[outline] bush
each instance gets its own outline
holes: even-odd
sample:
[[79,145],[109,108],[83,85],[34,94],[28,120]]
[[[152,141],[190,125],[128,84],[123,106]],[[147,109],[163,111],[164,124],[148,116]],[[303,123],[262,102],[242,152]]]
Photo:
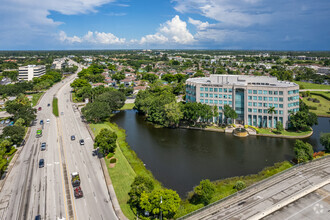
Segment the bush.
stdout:
[[260,132],[260,131],[257,127],[253,126],[247,126],[255,130],[258,135]]
[[325,152],[323,151],[318,151],[320,152],[315,152],[313,155],[314,159],[315,158],[319,156],[321,157],[325,155]]
[[311,110],[317,110],[317,107],[315,106],[309,106],[307,107]]
[[114,156],[114,153],[110,152],[107,156],[108,160],[109,159]]
[[246,186],[245,182],[241,181],[237,181],[234,187],[237,191],[239,191],[245,188]]
[[317,99],[314,99],[313,102],[315,103],[319,103],[321,102]]
[[206,180],[202,180],[199,185],[194,188],[194,194],[190,201],[194,204],[202,203],[205,205],[209,204],[216,189],[215,185],[209,180],[207,178]]
[[304,143],[304,142],[300,140],[296,140],[294,147],[294,150],[298,163],[305,162],[306,162],[313,159],[313,152],[314,154],[313,148],[308,142]]
[[116,158],[112,158],[111,160],[110,158],[110,163],[116,163],[117,159]]

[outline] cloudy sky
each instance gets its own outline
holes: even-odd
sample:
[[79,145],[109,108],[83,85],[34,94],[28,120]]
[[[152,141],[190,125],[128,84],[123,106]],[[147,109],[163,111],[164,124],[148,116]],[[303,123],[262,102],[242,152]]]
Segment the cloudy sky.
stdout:
[[17,49],[133,49],[252,49],[275,50],[330,50],[330,0],[0,0],[0,50]]

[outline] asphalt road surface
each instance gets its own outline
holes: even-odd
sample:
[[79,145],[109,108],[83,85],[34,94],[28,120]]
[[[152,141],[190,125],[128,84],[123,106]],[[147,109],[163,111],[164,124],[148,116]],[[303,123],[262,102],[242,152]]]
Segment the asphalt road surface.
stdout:
[[[92,148],[93,142],[87,130],[80,120],[79,113],[73,109],[73,105],[70,100],[70,84],[76,75],[73,75],[58,83],[48,90],[41,99],[38,107],[42,107],[42,110],[37,112],[37,120],[34,126],[31,127],[31,132],[23,148],[0,193],[0,219],[6,220],[23,219],[33,219],[40,214],[43,219],[117,219],[114,213],[100,165],[99,159],[92,155]],[[84,193],[84,198],[75,199],[73,195],[73,191],[70,179],[70,172],[79,172],[81,181],[81,187]],[[54,96],[58,97],[60,117],[56,118],[52,113],[52,102]],[[43,132],[42,137],[36,138],[36,131],[41,128]],[[45,167],[39,168],[39,159],[45,159]],[[47,144],[45,151],[41,151],[40,144],[45,141]],[[82,137],[85,141],[85,146],[80,146],[78,142]],[[70,135],[75,135],[77,140],[73,141],[70,140]],[[40,125],[41,118],[44,122],[44,125]],[[51,106],[47,107],[48,102]]]

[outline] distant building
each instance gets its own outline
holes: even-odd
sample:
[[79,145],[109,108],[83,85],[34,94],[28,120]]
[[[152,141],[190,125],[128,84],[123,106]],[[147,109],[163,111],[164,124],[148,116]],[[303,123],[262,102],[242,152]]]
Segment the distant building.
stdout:
[[[233,108],[238,115],[236,122],[246,125],[251,125],[259,127],[265,127],[272,128],[276,127],[276,124],[279,120],[288,129],[289,114],[299,112],[299,86],[293,82],[280,81],[275,77],[238,75],[211,75],[210,77],[196,78],[191,78],[186,81],[186,102],[198,102],[207,104],[213,106],[218,106],[219,112],[219,124],[224,122],[223,108],[226,104]],[[270,107],[275,107],[275,112],[271,114],[267,113]]]
[[35,77],[39,77],[45,74],[46,72],[46,70],[45,65],[27,65],[29,66],[25,66],[19,67],[19,77],[18,75],[19,80],[25,80],[30,81]]

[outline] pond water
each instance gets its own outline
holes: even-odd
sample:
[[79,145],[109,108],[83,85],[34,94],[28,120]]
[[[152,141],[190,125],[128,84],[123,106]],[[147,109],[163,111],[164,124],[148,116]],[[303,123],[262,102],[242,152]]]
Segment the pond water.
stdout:
[[[180,129],[156,128],[152,125],[146,122],[142,116],[137,114],[134,110],[118,112],[111,120],[126,130],[127,137],[126,140],[139,157],[145,164],[146,168],[152,171],[153,175],[166,187],[177,191],[183,197],[197,185],[203,179],[216,180],[236,176],[254,174],[260,171],[267,166],[272,166],[274,163],[292,159],[294,155],[293,148],[295,140],[289,139],[274,138],[250,136],[246,138],[241,138],[228,134],[216,132]],[[315,150],[322,150],[323,148],[319,142],[319,136],[321,131],[326,132],[330,132],[330,118],[319,118],[319,125],[314,127],[314,132],[313,136],[305,140],[313,144]]]

